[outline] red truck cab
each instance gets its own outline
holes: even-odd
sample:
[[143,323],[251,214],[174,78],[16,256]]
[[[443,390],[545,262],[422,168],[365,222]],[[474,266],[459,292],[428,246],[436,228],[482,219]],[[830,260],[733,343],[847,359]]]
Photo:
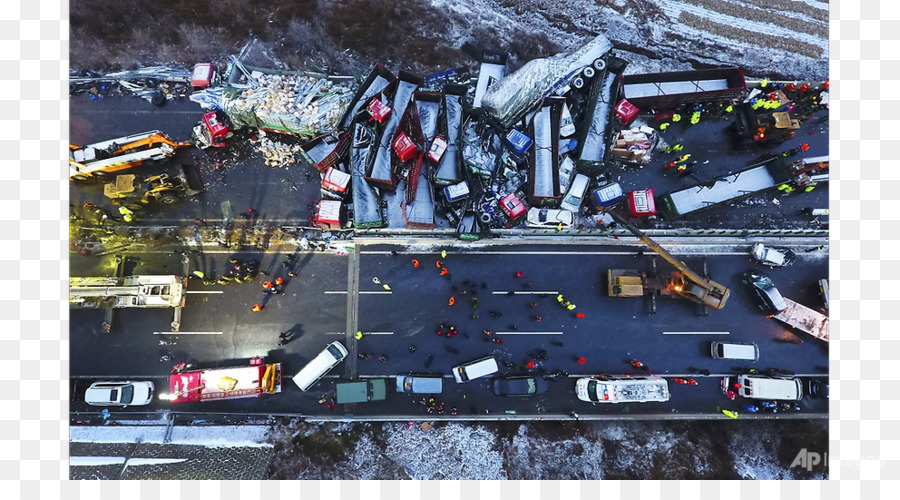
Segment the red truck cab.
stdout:
[[198,125],[194,127],[192,137],[194,143],[201,149],[205,149],[209,147],[226,147],[225,140],[233,135],[224,121],[217,112],[213,111],[202,115],[201,121]]

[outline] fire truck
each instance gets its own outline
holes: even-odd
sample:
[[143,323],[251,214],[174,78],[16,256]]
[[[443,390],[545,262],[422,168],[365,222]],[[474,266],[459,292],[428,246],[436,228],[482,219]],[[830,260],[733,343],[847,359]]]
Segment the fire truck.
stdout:
[[83,181],[93,177],[104,178],[115,172],[138,166],[146,162],[162,160],[173,156],[176,150],[182,147],[189,146],[190,142],[175,142],[165,134],[158,130],[154,130],[100,142],[84,146],[70,145],[70,180]]
[[282,392],[282,363],[263,364],[262,358],[253,358],[248,365],[218,368],[192,369],[191,365],[181,363],[175,366],[169,380],[169,394],[159,397],[174,403],[197,402],[254,397]]

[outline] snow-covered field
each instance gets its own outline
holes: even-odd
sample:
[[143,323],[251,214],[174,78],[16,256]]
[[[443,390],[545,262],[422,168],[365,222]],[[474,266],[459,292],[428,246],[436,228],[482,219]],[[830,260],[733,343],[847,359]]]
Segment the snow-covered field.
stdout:
[[474,32],[486,26],[501,39],[518,30],[544,33],[552,41],[568,50],[578,47],[602,31],[619,48],[646,56],[645,60],[633,61],[626,73],[682,69],[692,66],[715,65],[740,65],[751,75],[817,80],[826,79],[828,72],[828,4],[811,0],[684,0],[599,0],[592,2],[581,0],[471,0],[463,3],[452,0],[430,0],[435,9],[454,14],[455,24],[448,30],[451,37],[461,43],[470,40]]

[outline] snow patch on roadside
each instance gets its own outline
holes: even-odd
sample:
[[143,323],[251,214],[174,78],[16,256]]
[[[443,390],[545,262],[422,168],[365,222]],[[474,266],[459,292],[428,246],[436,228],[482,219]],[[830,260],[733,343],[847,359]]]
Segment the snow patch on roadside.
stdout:
[[426,431],[417,426],[405,429],[405,424],[396,424],[385,427],[387,444],[383,456],[392,460],[405,469],[411,479],[458,479],[487,480],[508,479],[501,455],[495,448],[495,435],[481,425],[449,423],[445,425],[438,425]]
[[[269,426],[243,426],[207,426],[187,427],[177,426],[173,428],[171,438],[168,444],[204,446],[213,448],[222,447],[272,447],[265,441],[269,432]],[[70,442],[85,443],[137,443],[164,444],[166,426],[112,426],[108,427],[88,426],[76,426],[70,428]]]

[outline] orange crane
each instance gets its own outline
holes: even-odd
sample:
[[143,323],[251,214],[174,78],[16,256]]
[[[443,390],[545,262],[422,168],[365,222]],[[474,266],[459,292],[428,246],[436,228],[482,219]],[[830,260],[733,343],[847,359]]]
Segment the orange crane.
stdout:
[[189,141],[179,142],[174,141],[158,129],[141,133],[100,142],[84,146],[70,145],[70,180],[82,181],[92,177],[105,177],[114,172],[138,166],[148,161],[161,160],[173,156],[177,149],[190,145]]

